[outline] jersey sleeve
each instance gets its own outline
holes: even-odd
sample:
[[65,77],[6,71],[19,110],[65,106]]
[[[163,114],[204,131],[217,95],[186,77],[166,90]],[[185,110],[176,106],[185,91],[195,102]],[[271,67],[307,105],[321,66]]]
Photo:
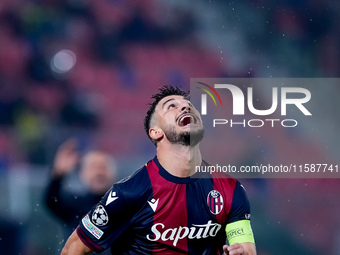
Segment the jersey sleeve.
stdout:
[[119,187],[119,185],[114,185],[105,195],[98,204],[95,205],[82,219],[77,229],[77,233],[82,242],[92,250],[96,252],[100,252],[110,247],[112,243],[122,235],[127,229],[132,216],[129,212],[129,207]]
[[230,245],[238,242],[239,243],[248,242],[255,243],[253,234],[252,229],[250,223],[250,205],[244,188],[237,180],[237,183],[234,191],[232,203],[227,222],[226,231],[227,238]]
[[229,224],[236,221],[243,220],[249,220],[250,218],[250,205],[244,187],[237,180],[237,183],[234,190],[232,202],[227,221],[227,224]]
[[[129,177],[113,185],[113,186],[105,195],[98,204],[95,205],[82,219],[77,229],[77,234],[85,245],[95,252],[100,252],[108,248],[113,245],[117,249],[125,245],[126,240],[130,237],[131,226],[135,215],[145,203],[149,194],[148,183],[148,175],[144,168],[141,168]],[[141,183],[147,183],[142,185]]]

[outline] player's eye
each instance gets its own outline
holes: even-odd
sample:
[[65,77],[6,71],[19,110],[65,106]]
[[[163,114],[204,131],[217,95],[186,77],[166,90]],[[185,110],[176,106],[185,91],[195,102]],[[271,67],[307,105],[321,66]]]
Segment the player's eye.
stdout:
[[168,107],[168,109],[171,109],[175,107],[175,104],[170,104]]

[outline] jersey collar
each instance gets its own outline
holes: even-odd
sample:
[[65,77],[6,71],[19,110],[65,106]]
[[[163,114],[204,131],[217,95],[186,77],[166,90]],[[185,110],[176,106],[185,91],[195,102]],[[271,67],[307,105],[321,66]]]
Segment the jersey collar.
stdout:
[[157,166],[159,170],[159,174],[165,179],[171,182],[178,184],[185,184],[193,182],[197,180],[202,177],[202,173],[200,173],[198,172],[188,177],[178,177],[171,174],[165,169],[162,166],[159,162],[157,156],[155,156],[153,160]]

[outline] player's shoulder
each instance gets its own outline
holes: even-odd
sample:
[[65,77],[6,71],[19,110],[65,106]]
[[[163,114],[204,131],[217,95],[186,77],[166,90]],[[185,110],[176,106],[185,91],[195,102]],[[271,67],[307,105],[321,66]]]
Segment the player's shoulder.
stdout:
[[220,182],[224,184],[235,185],[236,185],[238,181],[232,176],[228,174],[221,172],[215,172],[211,173],[212,180],[213,178],[215,182]]
[[139,211],[146,202],[152,195],[152,187],[145,166],[142,166],[129,176],[119,181],[112,186],[110,190],[105,194],[97,208],[104,210],[110,215],[117,215],[123,218],[128,215],[130,216]]
[[231,176],[227,174],[223,173],[212,173],[211,175],[213,184],[214,184],[215,189],[221,191],[225,197],[229,197],[231,198],[234,194],[234,192],[236,188],[239,184],[238,180]]
[[144,184],[140,182],[148,179],[148,175],[146,167],[146,164],[136,170],[130,175],[122,179],[116,183],[117,185],[124,186],[129,186],[134,183],[137,183]]
[[[208,171],[204,173],[202,173],[206,176],[203,178],[210,178],[215,180],[219,180],[219,182],[226,183],[235,184],[237,181],[234,177],[230,175],[225,172],[217,171]],[[211,166],[207,161],[203,160],[202,162],[202,166],[210,168],[209,167]]]
[[123,196],[126,201],[127,199],[130,203],[133,200],[140,200],[143,196],[148,197],[149,193],[152,192],[152,188],[150,178],[145,164],[135,171],[129,176],[124,178],[113,185],[112,190],[116,190],[115,191]]

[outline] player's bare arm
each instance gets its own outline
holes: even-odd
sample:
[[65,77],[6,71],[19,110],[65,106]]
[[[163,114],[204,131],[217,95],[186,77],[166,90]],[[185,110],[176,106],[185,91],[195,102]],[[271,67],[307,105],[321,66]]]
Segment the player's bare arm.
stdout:
[[61,255],[84,255],[91,254],[92,252],[81,240],[75,230],[68,239],[62,251]]
[[227,255],[256,255],[256,248],[254,243],[246,242],[248,243],[236,243],[230,246],[226,245],[223,246],[224,254]]

